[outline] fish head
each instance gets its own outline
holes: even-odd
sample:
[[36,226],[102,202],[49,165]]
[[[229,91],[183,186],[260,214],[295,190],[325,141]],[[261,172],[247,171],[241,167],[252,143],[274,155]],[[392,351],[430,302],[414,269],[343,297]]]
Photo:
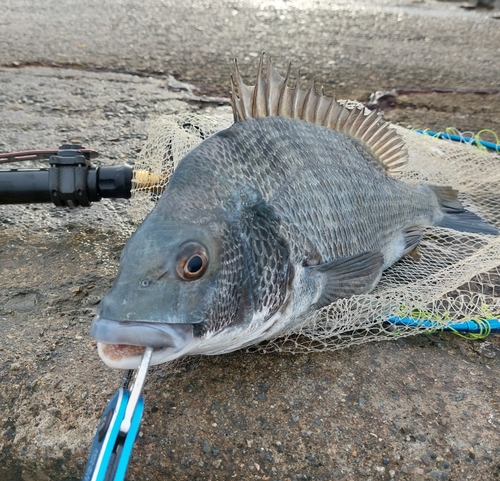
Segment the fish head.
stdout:
[[281,289],[286,289],[288,252],[281,244],[263,239],[266,234],[265,224],[259,215],[255,215],[253,233],[241,219],[232,222],[216,218],[202,223],[160,219],[156,218],[153,211],[128,242],[123,250],[118,275],[111,289],[103,298],[91,328],[91,334],[98,342],[98,351],[104,362],[110,367],[134,370],[138,365],[145,347],[154,347],[152,364],[159,364],[194,351],[208,337],[217,344],[217,334],[237,327],[243,338],[245,326],[250,325],[257,314],[264,318],[278,309],[283,300]]
[[111,289],[102,300],[91,328],[91,335],[97,340],[100,356],[109,366],[127,369],[136,368],[145,346],[154,347],[152,363],[156,364],[180,355],[194,343],[196,337],[211,326],[214,297],[220,277],[229,274],[222,264],[224,243],[220,241],[225,229],[223,223],[192,224],[160,221],[153,216],[145,221],[127,243],[121,255],[119,272]]

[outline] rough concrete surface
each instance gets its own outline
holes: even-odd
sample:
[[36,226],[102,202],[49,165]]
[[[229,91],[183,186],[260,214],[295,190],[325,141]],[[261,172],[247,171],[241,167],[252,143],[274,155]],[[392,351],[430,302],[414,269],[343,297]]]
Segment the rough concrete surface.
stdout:
[[[218,102],[198,98],[167,75],[196,84],[198,95],[227,95],[230,57],[240,56],[245,75],[255,69],[255,55],[263,49],[306,68],[303,75],[316,78],[341,96],[365,101],[370,92],[397,86],[457,89],[458,93],[406,94],[398,97],[398,106],[387,114],[390,120],[419,127],[499,130],[500,25],[487,11],[463,12],[457,5],[431,1],[403,2],[325,2],[309,4],[294,2],[205,2],[36,2],[7,0],[0,5],[0,151],[56,147],[65,141],[78,140],[101,153],[95,165],[133,162],[145,139],[147,122],[164,113],[215,108]],[[205,480],[244,479],[279,480],[492,480],[500,478],[500,418],[499,393],[500,341],[495,337],[474,344],[449,335],[435,334],[311,355],[237,353],[215,357],[198,357],[151,369],[145,386],[146,410],[127,480]],[[97,304],[114,279],[122,246],[134,228],[128,201],[105,201],[75,212],[48,206],[0,206],[0,481],[80,480],[99,415],[120,383],[121,373],[102,365],[88,331]]]

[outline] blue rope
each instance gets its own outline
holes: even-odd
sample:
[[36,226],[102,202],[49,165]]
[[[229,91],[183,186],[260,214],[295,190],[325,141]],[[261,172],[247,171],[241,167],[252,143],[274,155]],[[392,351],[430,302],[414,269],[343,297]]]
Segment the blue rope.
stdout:
[[[388,319],[388,323],[398,326],[450,331],[457,331],[461,333],[479,334],[484,332],[484,326],[473,320],[469,320],[460,322],[449,322],[445,323],[436,321],[426,320],[404,317],[393,316]],[[500,333],[500,320],[494,318],[492,319],[481,319],[482,323],[489,325],[489,333]]]
[[455,135],[442,132],[436,132],[425,130],[418,130],[418,129],[414,131],[420,134],[425,134],[433,137],[466,143],[477,146],[478,144],[495,151],[500,152],[500,144],[495,144],[497,143],[481,140],[477,140],[473,138],[469,137],[464,137],[459,135]]

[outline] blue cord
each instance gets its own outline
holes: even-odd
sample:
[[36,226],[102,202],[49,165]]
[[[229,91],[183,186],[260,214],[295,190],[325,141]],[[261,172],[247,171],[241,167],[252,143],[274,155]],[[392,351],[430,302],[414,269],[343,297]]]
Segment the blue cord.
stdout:
[[[461,333],[467,333],[476,334],[481,333],[484,329],[476,321],[472,320],[457,322],[449,322],[445,323],[441,322],[404,317],[393,316],[388,319],[388,322],[394,325],[417,328],[436,329],[441,329],[447,331],[457,331]],[[482,319],[482,322],[489,324],[490,333],[500,333],[500,319]]]
[[487,148],[495,151],[500,152],[500,144],[495,143],[482,140],[477,140],[473,138],[450,134],[442,132],[436,132],[424,130],[418,130],[418,129],[414,131],[420,134],[424,134],[442,139],[446,139],[460,142],[464,143],[468,143],[472,145],[477,145],[479,144]]

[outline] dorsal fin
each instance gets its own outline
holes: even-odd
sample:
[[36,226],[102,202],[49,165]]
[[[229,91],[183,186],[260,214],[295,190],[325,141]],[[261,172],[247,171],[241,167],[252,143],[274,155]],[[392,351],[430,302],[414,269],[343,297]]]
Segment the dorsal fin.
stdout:
[[323,87],[318,94],[313,80],[306,91],[300,89],[296,81],[292,88],[287,85],[290,71],[290,63],[285,77],[282,77],[274,67],[269,56],[267,61],[266,74],[264,72],[264,54],[262,54],[259,62],[256,83],[253,87],[245,85],[241,76],[236,59],[234,63],[234,77],[231,77],[231,99],[234,117],[235,121],[258,117],[275,116],[280,116],[305,120],[339,131],[362,141],[379,160],[387,171],[397,171],[407,163],[407,151],[403,140],[397,132],[374,111],[365,114],[365,109],[357,107],[350,108],[338,102],[334,98],[330,99],[324,96]]

